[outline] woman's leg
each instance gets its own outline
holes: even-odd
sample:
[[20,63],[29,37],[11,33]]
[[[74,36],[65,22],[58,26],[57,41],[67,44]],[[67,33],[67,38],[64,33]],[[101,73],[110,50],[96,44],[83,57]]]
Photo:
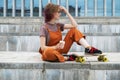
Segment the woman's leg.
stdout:
[[64,53],[68,53],[69,49],[70,49],[72,44],[74,43],[72,42],[77,42],[79,45],[79,40],[85,37],[80,31],[75,28],[71,28],[73,29],[70,29],[70,32],[69,30],[64,39],[65,43],[65,44],[64,48],[59,50],[59,52]]
[[80,44],[85,48],[91,48],[91,47],[88,43],[84,38],[81,38],[79,41]]
[[75,28],[72,28],[67,34],[65,37],[64,42],[65,40],[65,45],[63,49],[59,50],[61,53],[67,53],[71,47],[71,46],[73,43],[74,42],[78,43],[80,45],[81,44],[84,48],[85,46],[85,53],[96,53],[100,54],[103,52],[89,45],[87,41],[84,39],[85,37],[80,31]]
[[42,54],[42,59],[45,61],[55,61],[64,62],[65,60],[63,56],[62,57],[61,53],[56,50],[51,48],[48,48],[45,50],[44,51]]

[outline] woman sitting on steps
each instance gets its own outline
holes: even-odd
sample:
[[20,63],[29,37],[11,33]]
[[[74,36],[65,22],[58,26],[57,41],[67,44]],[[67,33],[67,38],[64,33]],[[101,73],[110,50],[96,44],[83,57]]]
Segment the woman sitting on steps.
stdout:
[[[62,6],[57,5],[50,3],[48,4],[47,4],[44,10],[44,14],[45,22],[43,26],[41,27],[40,28],[40,44],[41,46],[39,51],[42,55],[42,59],[45,61],[55,61],[64,62],[64,61],[69,59],[67,58],[65,58],[62,54],[62,53],[66,53],[67,54],[73,43],[74,42],[75,42],[79,45],[82,45],[85,49],[85,53],[94,54],[102,54],[102,51],[95,48],[88,44],[88,43],[85,39],[85,38],[84,34],[80,32],[77,28],[77,26],[78,26],[76,22],[67,10],[67,9]],[[71,23],[72,24],[63,24],[56,21],[60,18],[61,12],[64,12],[68,17]],[[62,34],[61,32],[65,29],[70,29],[67,33],[63,41],[62,40]]]

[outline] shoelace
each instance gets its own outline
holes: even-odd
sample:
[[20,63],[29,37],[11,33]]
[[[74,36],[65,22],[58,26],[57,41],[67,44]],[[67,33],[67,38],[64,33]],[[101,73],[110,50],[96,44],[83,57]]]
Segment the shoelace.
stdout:
[[90,53],[93,53],[97,50],[99,50],[93,47],[90,49]]

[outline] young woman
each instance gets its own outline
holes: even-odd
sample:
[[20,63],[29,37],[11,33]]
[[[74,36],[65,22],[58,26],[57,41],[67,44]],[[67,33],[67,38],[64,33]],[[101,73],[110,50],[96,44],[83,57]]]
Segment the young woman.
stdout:
[[[56,61],[63,62],[68,59],[66,58],[62,55],[62,53],[66,53],[67,54],[70,48],[73,43],[74,42],[75,42],[79,45],[82,45],[85,49],[85,53],[94,54],[102,54],[102,51],[99,50],[95,48],[88,44],[86,40],[83,38],[85,38],[84,34],[81,33],[77,28],[78,25],[74,19],[67,10],[67,9],[62,6],[57,5],[50,3],[48,4],[47,4],[44,10],[44,14],[45,22],[43,26],[41,27],[40,28],[40,43],[41,47],[39,51],[42,55],[42,59],[45,61]],[[56,21],[60,18],[61,12],[64,12],[68,17],[71,23],[72,24],[65,24],[59,23]],[[64,41],[60,41],[62,40],[62,35],[61,31],[65,30],[63,29],[70,29],[67,33],[64,39]]]

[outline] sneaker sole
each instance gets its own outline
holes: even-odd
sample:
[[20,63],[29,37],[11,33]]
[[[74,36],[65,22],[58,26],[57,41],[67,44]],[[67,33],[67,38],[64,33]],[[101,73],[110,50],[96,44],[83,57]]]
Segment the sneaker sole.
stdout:
[[89,53],[85,53],[85,55],[87,55],[98,56],[102,54],[100,53],[94,53],[96,54],[92,53],[91,54]]

